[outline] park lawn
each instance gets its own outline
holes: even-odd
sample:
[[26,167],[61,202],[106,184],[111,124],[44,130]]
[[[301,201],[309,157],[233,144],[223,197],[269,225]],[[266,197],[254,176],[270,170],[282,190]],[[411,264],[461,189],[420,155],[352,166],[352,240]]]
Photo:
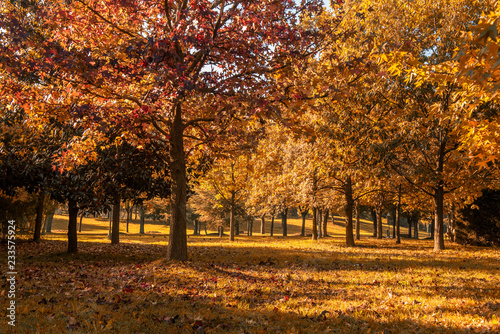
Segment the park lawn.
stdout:
[[[432,241],[403,239],[400,246],[391,239],[362,238],[353,249],[345,247],[343,238],[331,237],[313,241],[306,237],[270,237],[257,234],[252,237],[240,236],[235,243],[209,235],[189,236],[190,261],[170,262],[164,260],[168,238],[158,235],[121,235],[121,245],[111,246],[103,234],[79,234],[79,254],[67,255],[64,234],[56,233],[45,237],[40,244],[21,242],[17,243],[17,325],[14,332],[4,319],[0,324],[0,332],[33,333],[325,333],[488,333],[500,331],[500,253],[498,248],[467,247],[447,243],[448,249],[437,254],[432,251]],[[1,300],[7,301],[6,284],[2,284]]]

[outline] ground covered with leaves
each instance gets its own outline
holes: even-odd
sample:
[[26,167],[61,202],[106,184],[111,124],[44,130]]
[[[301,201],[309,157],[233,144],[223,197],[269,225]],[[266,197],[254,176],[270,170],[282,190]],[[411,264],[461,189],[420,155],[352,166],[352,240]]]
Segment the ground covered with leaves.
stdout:
[[[164,244],[138,243],[123,243],[117,246],[96,242],[80,242],[77,255],[65,255],[66,243],[59,240],[46,240],[39,244],[26,242],[17,244],[17,333],[321,333],[488,333],[500,331],[500,253],[498,249],[449,245],[448,249],[438,254],[433,253],[431,241],[421,240],[403,240],[403,245],[395,245],[393,240],[363,239],[356,248],[345,248],[340,238],[326,238],[316,242],[303,238],[244,237],[233,243],[215,238],[191,237],[189,243],[191,260],[183,263],[163,260],[166,249]],[[3,276],[1,297],[2,305],[7,305],[7,283]],[[12,331],[5,318],[0,324],[0,332]]]

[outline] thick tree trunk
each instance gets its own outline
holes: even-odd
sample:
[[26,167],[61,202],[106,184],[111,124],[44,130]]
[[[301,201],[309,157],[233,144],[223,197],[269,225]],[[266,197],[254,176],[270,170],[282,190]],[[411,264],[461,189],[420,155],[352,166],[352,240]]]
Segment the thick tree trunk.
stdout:
[[49,212],[46,217],[45,219],[44,230],[45,233],[51,233],[52,224],[54,215],[55,215],[55,210],[54,210],[50,212]]
[[355,205],[356,217],[356,229],[355,238],[356,240],[360,240],[360,207],[359,200],[357,200]]
[[354,204],[352,190],[352,181],[349,175],[346,180],[345,187],[344,186],[345,204],[346,226],[346,246],[351,247],[355,246],[353,231],[353,208]]
[[435,207],[434,240],[434,251],[440,251],[445,249],[443,229],[444,225],[444,191],[442,183],[436,189],[434,198],[435,200]]
[[301,236],[305,236],[306,218],[308,211],[301,211],[302,221]]
[[219,237],[222,238],[224,233],[224,229],[223,226],[220,226],[218,227]]
[[112,212],[113,212],[112,230],[111,237],[111,244],[119,244],[119,234],[120,214],[120,198],[119,194],[116,194],[114,199]]
[[323,236],[322,225],[322,221],[323,211],[320,209],[318,209],[317,218],[318,234],[318,238],[322,238]]
[[377,207],[376,209],[377,221],[377,239],[381,239],[383,238],[382,221],[382,211],[381,207]]
[[395,216],[396,230],[396,244],[400,244],[401,243],[400,232],[400,219],[401,199],[401,185],[399,185],[398,192],[398,202],[396,208]]
[[329,211],[327,208],[324,212],[322,223],[323,223],[323,237],[327,237],[328,236],[327,229],[327,225],[329,217]]
[[186,261],[188,258],[186,224],[186,206],[187,184],[186,167],[184,147],[183,136],[184,127],[182,119],[182,112],[179,102],[174,108],[174,115],[170,133],[169,147],[170,161],[171,191],[171,213],[170,230],[167,259],[172,260]]
[[199,224],[197,219],[194,219],[194,224],[193,235],[198,235],[199,233]]
[[261,225],[260,232],[261,234],[265,234],[265,215],[263,215],[260,217],[261,221]]
[[141,234],[145,234],[145,211],[144,206],[141,205],[139,208],[140,222],[140,229],[139,233]]
[[373,208],[371,208],[371,213],[373,224],[373,237],[377,237],[378,233],[378,229],[377,216],[376,210]]
[[41,238],[41,234],[43,215],[44,204],[45,194],[43,189],[39,191],[36,208],[36,213],[35,224],[33,241],[39,243]]
[[69,216],[68,227],[68,253],[77,253],[77,222],[78,214],[79,208],[78,210],[77,202],[73,200],[69,200],[68,205]]
[[312,240],[317,240],[318,238],[317,221],[318,209],[316,208],[311,209],[313,210],[312,228]]

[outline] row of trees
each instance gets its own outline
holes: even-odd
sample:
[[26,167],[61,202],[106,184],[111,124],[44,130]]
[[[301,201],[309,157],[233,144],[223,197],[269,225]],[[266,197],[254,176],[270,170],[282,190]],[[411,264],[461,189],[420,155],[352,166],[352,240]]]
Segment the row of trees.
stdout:
[[[187,260],[186,200],[191,189],[200,195],[209,187],[230,210],[230,239],[234,238],[234,218],[243,200],[248,213],[260,216],[282,211],[286,228],[286,211],[294,205],[313,210],[314,217],[341,208],[346,217],[346,244],[354,247],[353,214],[356,203],[374,206],[378,218],[386,205],[393,205],[398,218],[402,209],[435,212],[435,250],[444,249],[443,226],[445,206],[458,207],[476,197],[484,187],[498,187],[498,108],[496,102],[496,18],[500,10],[496,4],[477,0],[428,1],[335,1],[327,11],[320,1],[208,1],[169,0],[165,1],[62,0],[49,2],[25,1],[2,2],[0,21],[3,27],[0,45],[1,109],[4,122],[2,181],[6,190],[18,186],[40,193],[40,203],[45,193],[69,203],[71,217],[76,217],[79,207],[119,205],[121,199],[158,195],[169,196],[172,207],[168,259]],[[43,173],[29,169],[41,162]],[[69,238],[76,236],[71,218]],[[22,170],[21,175],[10,175],[7,171]],[[21,162],[39,156],[36,161]]]

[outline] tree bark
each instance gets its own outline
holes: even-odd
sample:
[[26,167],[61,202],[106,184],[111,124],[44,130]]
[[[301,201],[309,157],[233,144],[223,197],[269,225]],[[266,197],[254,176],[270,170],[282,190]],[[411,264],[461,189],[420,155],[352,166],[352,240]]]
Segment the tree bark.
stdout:
[[54,210],[50,212],[46,215],[44,229],[45,233],[51,233],[52,224],[54,215],[55,215],[55,210]]
[[287,235],[287,216],[288,208],[285,208],[282,212],[282,220],[283,236],[286,237]]
[[412,215],[413,219],[412,218],[414,225],[414,237],[415,239],[419,239],[419,220],[418,216],[414,215],[413,216]]
[[371,213],[373,224],[373,237],[377,237],[378,233],[377,215],[376,210],[373,208],[371,208]]
[[450,207],[448,215],[449,217],[449,227],[451,234],[451,241],[454,242],[455,242],[456,231],[455,220],[455,206],[453,203]]
[[68,205],[69,216],[68,227],[68,253],[77,253],[77,223],[78,213],[79,209],[75,200],[69,200]]
[[329,209],[327,209],[324,211],[323,222],[323,237],[327,237],[328,236],[327,231],[327,225],[329,217]]
[[355,246],[353,231],[353,205],[354,205],[352,189],[352,180],[350,176],[347,176],[344,188],[345,202],[346,227],[346,246],[351,247]]
[[301,236],[305,236],[306,218],[308,211],[309,210],[301,210],[302,221]]
[[317,240],[318,238],[317,221],[317,217],[318,209],[316,208],[311,209],[313,210],[312,228],[312,240]]
[[398,202],[396,207],[395,218],[394,216],[396,227],[396,244],[400,244],[401,243],[400,232],[400,219],[401,199],[401,185],[400,183],[398,190]]
[[377,239],[381,239],[383,238],[382,221],[382,211],[381,207],[377,207],[376,209],[377,221]]
[[142,204],[139,208],[140,222],[140,229],[139,233],[141,234],[145,234],[145,210],[143,205]]
[[434,235],[434,251],[440,251],[445,249],[443,229],[444,225],[444,190],[443,185],[441,181],[438,187],[435,191],[435,212]]
[[276,215],[272,214],[271,219],[270,235],[271,237],[273,236],[274,224],[275,216]]
[[111,244],[119,244],[119,235],[120,213],[120,195],[116,194],[114,198],[112,214],[113,216],[112,227],[111,240]]
[[182,113],[179,101],[173,109],[173,121],[171,127],[169,144],[170,162],[171,190],[171,216],[169,241],[167,255],[167,260],[173,260],[186,261],[188,258],[186,224],[186,209],[187,181],[185,155],[184,148],[183,135],[184,127],[182,119]]
[[41,239],[41,234],[43,215],[44,204],[45,194],[43,189],[41,190],[40,190],[38,195],[36,209],[36,216],[35,221],[34,234],[33,241],[39,243]]
[[356,217],[356,231],[355,238],[356,240],[360,240],[360,207],[359,200],[357,200],[355,205]]
[[323,211],[324,210],[318,209],[317,218],[318,234],[318,238],[322,238],[323,237],[322,224]]
[[197,219],[194,219],[194,224],[193,235],[198,235],[199,233],[199,224]]
[[229,239],[230,241],[234,241],[235,239],[235,223],[234,218],[235,200],[235,196],[234,191],[231,195],[230,212],[230,228]]
[[264,234],[265,234],[265,216],[264,214],[260,217],[261,219],[261,226],[260,230],[261,232],[259,233]]
[[412,236],[412,220],[409,218],[412,216],[408,215],[407,215],[408,231],[408,236],[411,240]]

